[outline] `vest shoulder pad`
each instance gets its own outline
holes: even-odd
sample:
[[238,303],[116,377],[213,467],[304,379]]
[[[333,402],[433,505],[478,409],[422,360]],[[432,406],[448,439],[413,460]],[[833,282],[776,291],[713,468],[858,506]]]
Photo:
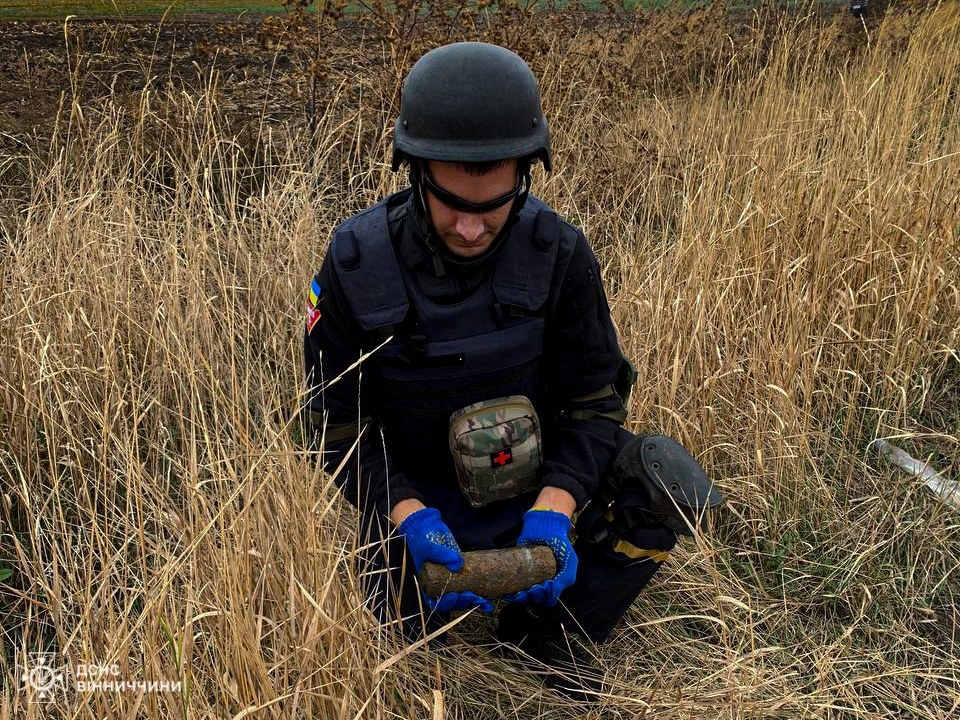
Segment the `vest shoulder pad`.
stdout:
[[406,315],[409,304],[399,263],[389,235],[387,220],[386,200],[377,204],[344,222],[334,233],[330,248],[337,274],[351,309],[360,325],[367,331],[399,324]]
[[532,312],[539,310],[545,303],[549,295],[560,238],[560,219],[555,211],[537,198],[530,196],[499,258],[494,280],[494,293],[499,303]]

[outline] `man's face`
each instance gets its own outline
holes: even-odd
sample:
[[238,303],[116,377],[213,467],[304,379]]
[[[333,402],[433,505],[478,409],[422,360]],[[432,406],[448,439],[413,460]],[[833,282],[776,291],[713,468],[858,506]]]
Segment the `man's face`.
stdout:
[[[499,207],[487,211],[477,212],[454,208],[437,197],[425,183],[424,194],[433,228],[450,252],[461,257],[476,257],[487,250],[508,219],[513,202],[512,197]],[[501,166],[483,175],[473,175],[454,163],[428,160],[426,169],[433,184],[462,200],[475,204],[480,204],[505,196],[518,188],[519,181],[517,160],[511,158]]]

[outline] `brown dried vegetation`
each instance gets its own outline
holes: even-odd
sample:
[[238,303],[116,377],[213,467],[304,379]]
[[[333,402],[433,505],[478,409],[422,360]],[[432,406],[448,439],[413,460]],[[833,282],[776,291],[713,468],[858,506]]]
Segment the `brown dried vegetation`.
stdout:
[[[956,516],[916,481],[888,469],[864,449],[873,437],[888,436],[957,476],[960,379],[960,12],[954,3],[901,6],[861,23],[843,12],[724,11],[719,3],[695,12],[534,14],[521,5],[421,17],[414,5],[370,5],[364,17],[341,17],[341,6],[279,18],[211,18],[173,23],[21,25],[5,36],[16,52],[0,54],[0,613],[0,671],[4,679],[0,718],[266,717],[369,718],[951,718],[958,708],[957,608],[960,538]],[[354,586],[351,514],[298,446],[303,290],[337,221],[404,184],[387,163],[401,77],[424,48],[451,39],[504,41],[527,58],[541,78],[557,170],[535,178],[537,192],[585,230],[598,252],[623,346],[642,371],[628,423],[672,435],[692,449],[729,498],[709,535],[683,543],[610,644],[596,651],[612,682],[610,695],[586,715],[488,651],[485,619],[469,617],[454,627],[449,649],[404,648],[382,641]],[[61,693],[42,705],[19,677],[36,651],[50,651],[60,667],[116,664],[122,679],[181,681],[179,693]]]

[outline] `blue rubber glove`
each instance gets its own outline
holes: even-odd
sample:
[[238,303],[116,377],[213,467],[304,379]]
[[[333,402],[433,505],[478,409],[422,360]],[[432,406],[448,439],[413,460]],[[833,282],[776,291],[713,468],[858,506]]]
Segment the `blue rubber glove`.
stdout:
[[[460,549],[452,533],[442,520],[439,511],[435,508],[423,508],[411,514],[396,529],[404,538],[418,575],[424,563],[433,562],[442,565],[452,572],[456,572],[463,568],[464,561]],[[492,602],[472,592],[450,592],[435,599],[423,593],[424,600],[431,609],[440,612],[447,612],[478,607],[484,612],[489,613],[494,609]]]
[[472,592],[466,591],[462,592],[448,592],[435,599],[423,594],[425,600],[430,608],[434,611],[444,613],[456,610],[465,610],[475,607],[488,614],[493,612],[494,606],[491,601]]
[[505,598],[509,602],[540,604],[551,606],[557,604],[561,592],[575,582],[578,563],[576,554],[569,538],[571,527],[571,519],[562,513],[542,508],[535,508],[524,513],[524,522],[522,531],[517,541],[517,546],[545,545],[553,551],[557,566],[557,574],[551,579]]
[[428,507],[416,511],[407,516],[397,528],[398,532],[403,536],[415,566],[416,572],[420,572],[424,563],[433,562],[444,566],[453,573],[462,569],[464,562],[460,549],[452,533],[443,521],[437,509]]

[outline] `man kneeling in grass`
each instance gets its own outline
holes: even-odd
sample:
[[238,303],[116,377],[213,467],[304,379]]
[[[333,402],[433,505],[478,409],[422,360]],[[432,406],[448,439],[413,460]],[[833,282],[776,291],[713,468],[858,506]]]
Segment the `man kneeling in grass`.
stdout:
[[[393,168],[408,167],[410,186],[340,224],[310,288],[305,339],[305,364],[310,393],[307,415],[317,439],[324,438],[323,461],[332,472],[357,443],[358,457],[347,463],[336,480],[348,500],[359,509],[367,564],[362,577],[371,607],[383,623],[396,623],[410,639],[440,628],[451,611],[475,608],[490,614],[501,600],[493,635],[501,647],[536,665],[550,686],[576,697],[596,697],[604,679],[580,641],[603,642],[675,545],[678,533],[690,534],[720,497],[695,461],[676,442],[659,435],[635,435],[622,428],[634,372],[620,351],[595,256],[583,234],[530,192],[532,164],[553,165],[537,80],[524,60],[501,46],[459,42],[429,51],[407,76],[394,133]],[[416,577],[428,562],[456,572],[464,565],[463,551],[543,545],[553,551],[553,576],[496,599],[472,591],[423,593]]]

